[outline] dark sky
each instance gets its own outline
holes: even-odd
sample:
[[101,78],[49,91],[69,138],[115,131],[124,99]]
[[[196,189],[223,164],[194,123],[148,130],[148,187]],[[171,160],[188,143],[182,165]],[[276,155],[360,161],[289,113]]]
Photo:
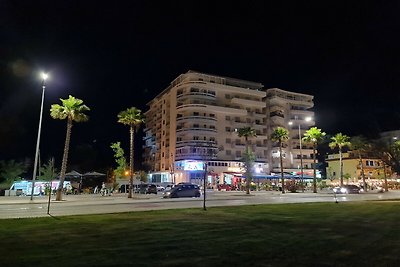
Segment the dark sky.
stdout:
[[49,117],[50,104],[59,103],[59,98],[67,98],[69,94],[82,99],[91,109],[89,122],[73,126],[71,148],[75,161],[85,161],[84,155],[92,153],[98,164],[112,161],[112,152],[108,147],[112,141],[121,141],[128,150],[128,128],[115,122],[118,112],[132,106],[147,110],[146,103],[168,86],[174,78],[190,69],[213,74],[260,82],[267,88],[275,87],[315,95],[316,125],[329,134],[340,132],[350,135],[362,134],[371,135],[384,130],[398,129],[400,121],[399,95],[397,91],[400,84],[400,40],[399,1],[243,1],[239,3],[228,1],[22,1],[0,0],[0,159],[34,157],[40,107],[41,83],[38,73],[42,70],[49,72],[50,78],[47,85],[41,145],[43,157],[54,156],[61,159],[65,135],[66,121],[55,121]]

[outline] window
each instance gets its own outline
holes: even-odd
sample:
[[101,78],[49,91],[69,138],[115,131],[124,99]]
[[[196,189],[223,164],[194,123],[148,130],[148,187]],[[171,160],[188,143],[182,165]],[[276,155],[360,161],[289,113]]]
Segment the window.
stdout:
[[224,128],[226,129],[226,132],[231,132],[231,128],[229,127]]
[[236,151],[236,157],[241,157],[241,151]]
[[199,112],[193,112],[194,117],[195,116],[199,116]]
[[228,99],[232,98],[231,97],[229,94],[225,94],[225,98]]
[[226,155],[231,155],[231,150],[226,150]]
[[372,161],[367,160],[366,162],[366,166],[374,166],[374,162]]
[[230,121],[230,116],[226,116],[226,121]]
[[230,144],[231,143],[231,139],[229,138],[227,138],[226,141],[227,144]]
[[199,140],[199,136],[193,136],[193,140]]

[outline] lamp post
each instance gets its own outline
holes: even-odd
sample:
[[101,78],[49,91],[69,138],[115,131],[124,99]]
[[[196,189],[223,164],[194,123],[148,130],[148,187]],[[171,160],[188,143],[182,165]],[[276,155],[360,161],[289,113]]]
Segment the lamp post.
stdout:
[[34,167],[32,181],[32,185],[31,196],[30,200],[33,200],[34,191],[35,181],[37,173],[37,167],[39,151],[40,142],[41,130],[42,119],[43,109],[44,100],[46,83],[45,83],[48,76],[45,72],[41,74],[42,78],[42,92],[41,105],[40,116],[39,120],[38,131],[36,147],[35,158],[34,163]]
[[[301,129],[301,125],[298,119],[298,116],[295,116],[295,120],[298,124],[298,131],[299,143],[300,161],[301,179],[302,186],[302,190],[304,193],[304,188],[303,183],[304,179],[303,170],[303,163],[302,146]],[[311,121],[311,117],[306,117],[305,120],[307,122]],[[289,125],[291,125],[294,123],[291,121],[290,120]]]
[[175,186],[175,182],[174,167],[175,163],[174,162],[174,156],[172,152],[171,155],[171,160],[170,169],[171,181]]

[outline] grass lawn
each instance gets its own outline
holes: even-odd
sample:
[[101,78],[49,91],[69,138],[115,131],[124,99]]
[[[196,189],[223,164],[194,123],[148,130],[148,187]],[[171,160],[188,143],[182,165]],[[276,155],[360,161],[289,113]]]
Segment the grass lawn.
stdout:
[[201,209],[168,210],[104,215],[73,216],[53,218],[19,219],[0,220],[0,266],[186,266],[190,267],[201,266],[400,266],[400,202],[386,202],[326,203],[267,205],[209,208],[206,212]]

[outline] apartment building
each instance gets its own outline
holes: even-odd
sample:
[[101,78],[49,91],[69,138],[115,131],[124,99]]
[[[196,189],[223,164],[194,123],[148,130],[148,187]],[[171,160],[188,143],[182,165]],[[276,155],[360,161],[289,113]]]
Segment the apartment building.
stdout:
[[194,182],[199,183],[204,177],[204,164],[208,164],[208,183],[213,186],[219,183],[236,183],[244,171],[241,161],[246,141],[238,136],[236,129],[249,126],[255,129],[257,137],[251,138],[250,144],[256,156],[255,169],[257,173],[266,174],[268,170],[267,130],[265,113],[266,105],[265,100],[266,92],[262,90],[263,85],[259,83],[201,73],[193,71],[189,71],[180,75],[161,93],[148,103],[149,109],[145,114],[146,120],[144,154],[144,162],[153,169],[149,179],[154,182]]
[[[313,96],[290,92],[274,88],[265,91],[260,83],[213,75],[192,71],[180,75],[163,91],[148,103],[149,109],[146,113],[145,141],[143,158],[145,163],[152,169],[149,177],[151,182],[171,182],[175,183],[184,182],[202,183],[205,164],[207,164],[207,177],[209,185],[215,187],[219,183],[236,184],[243,178],[242,154],[245,149],[245,142],[244,138],[239,137],[236,130],[245,127],[252,127],[256,132],[257,136],[248,141],[256,157],[254,168],[254,177],[265,177],[278,168],[276,157],[276,145],[268,141],[272,129],[277,126],[283,126],[288,129],[288,122],[294,123],[291,128],[291,142],[285,149],[285,171],[296,171],[300,169],[299,146],[299,138],[296,131],[299,126],[302,133],[313,124],[313,119],[307,122],[305,117],[313,117],[313,112],[307,110],[313,107]],[[308,170],[311,166],[309,146],[303,145],[303,152],[304,168]]]
[[[290,137],[288,141],[284,146],[282,151],[283,159],[284,171],[296,174],[301,174],[301,166],[303,166],[303,174],[313,176],[313,153],[312,146],[301,141],[306,130],[315,125],[314,116],[314,112],[310,110],[314,105],[312,95],[291,92],[276,88],[266,89],[266,105],[267,127],[267,135],[270,136],[274,128],[279,126],[288,129]],[[268,142],[268,150],[271,151],[267,160],[270,164],[271,172],[276,173],[280,172],[279,144],[272,142]]]

